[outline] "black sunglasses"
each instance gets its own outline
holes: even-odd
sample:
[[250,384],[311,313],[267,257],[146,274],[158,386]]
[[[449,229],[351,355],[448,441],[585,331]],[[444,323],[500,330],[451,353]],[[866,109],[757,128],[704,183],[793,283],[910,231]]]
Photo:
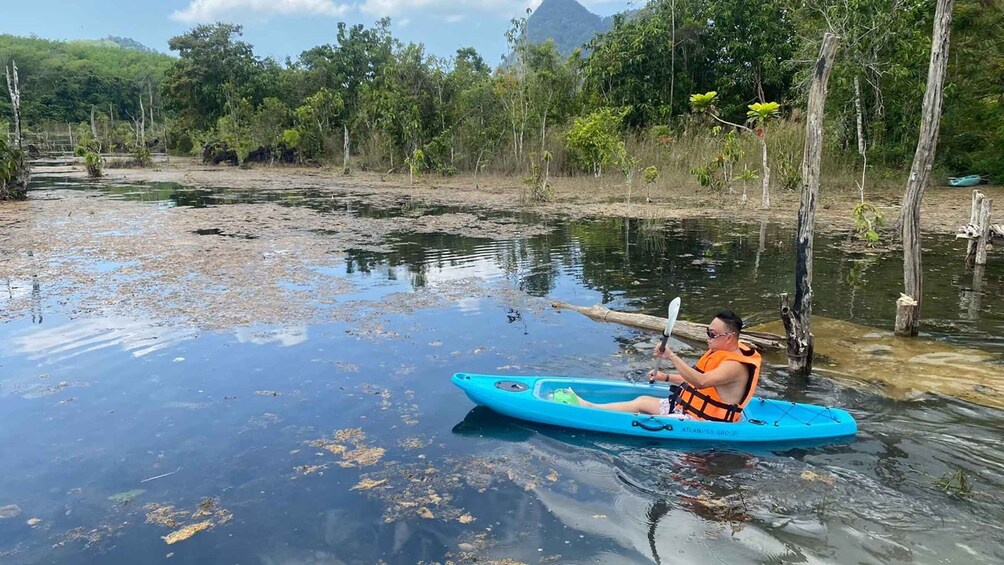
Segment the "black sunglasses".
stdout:
[[736,333],[734,332],[726,332],[719,334],[710,328],[706,328],[706,334],[709,339],[715,339],[729,335]]

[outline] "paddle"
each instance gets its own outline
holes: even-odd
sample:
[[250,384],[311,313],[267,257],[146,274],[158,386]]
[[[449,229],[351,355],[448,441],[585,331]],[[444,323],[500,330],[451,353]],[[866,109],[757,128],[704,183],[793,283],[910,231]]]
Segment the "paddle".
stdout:
[[[665,351],[668,340],[676,323],[680,308],[681,302],[681,298],[677,297],[670,302],[668,308],[667,317],[667,321],[663,331],[663,337],[659,346],[655,352],[660,353]],[[655,372],[650,380],[650,384],[654,383],[654,375],[659,372],[661,364],[657,356]]]

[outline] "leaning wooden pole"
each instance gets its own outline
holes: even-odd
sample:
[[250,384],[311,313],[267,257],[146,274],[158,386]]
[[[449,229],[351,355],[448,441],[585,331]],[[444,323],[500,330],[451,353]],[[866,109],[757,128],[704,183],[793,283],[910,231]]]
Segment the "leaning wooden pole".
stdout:
[[811,330],[813,239],[815,212],[820,182],[820,166],[823,147],[823,128],[824,110],[828,89],[828,82],[840,37],[826,32],[815,67],[809,92],[806,129],[806,141],[803,154],[802,171],[803,182],[798,220],[795,269],[795,300],[793,305],[788,303],[787,294],[781,297],[781,316],[787,335],[788,370],[795,376],[805,376],[811,372],[814,345]]
[[895,322],[895,334],[903,336],[914,336],[918,334],[923,294],[920,222],[920,206],[923,193],[929,179],[937,145],[942,107],[944,85],[949,53],[951,24],[954,0],[937,0],[934,22],[929,70],[922,108],[922,118],[918,143],[902,203],[901,221],[904,258],[904,291],[897,301],[897,310]]

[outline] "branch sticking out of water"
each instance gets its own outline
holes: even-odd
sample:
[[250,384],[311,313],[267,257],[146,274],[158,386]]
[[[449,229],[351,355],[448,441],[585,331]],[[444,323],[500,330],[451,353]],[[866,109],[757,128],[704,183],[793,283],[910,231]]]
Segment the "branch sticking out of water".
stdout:
[[141,480],[140,483],[144,483],[172,475],[180,471],[182,467],[180,467],[175,471],[171,472],[152,477],[145,479]]
[[947,473],[933,482],[934,486],[948,493],[962,497],[966,497],[972,494],[972,483],[967,472],[961,469],[957,469],[952,473]]

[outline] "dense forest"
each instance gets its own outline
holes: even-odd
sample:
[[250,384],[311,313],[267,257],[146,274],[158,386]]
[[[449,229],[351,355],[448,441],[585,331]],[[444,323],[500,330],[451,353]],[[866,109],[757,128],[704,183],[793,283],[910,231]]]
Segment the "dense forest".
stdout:
[[[546,160],[550,173],[601,173],[612,168],[627,171],[650,165],[673,171],[672,163],[660,162],[660,149],[702,138],[705,166],[678,166],[704,185],[731,181],[744,153],[729,146],[756,143],[747,130],[723,131],[691,107],[692,94],[717,92],[704,110],[728,121],[746,124],[753,104],[779,103],[779,111],[761,115],[751,131],[768,142],[781,186],[788,186],[800,160],[801,114],[809,74],[824,31],[842,36],[827,103],[827,160],[851,168],[859,166],[862,149],[872,167],[899,168],[910,163],[916,143],[929,56],[934,3],[929,0],[829,0],[744,2],[740,0],[652,1],[630,17],[616,16],[612,27],[566,58],[549,42],[534,44],[527,40],[525,19],[512,20],[506,63],[494,69],[472,48],[461,48],[450,58],[433,57],[422,45],[395,40],[387,18],[370,26],[338,24],[330,41],[282,62],[256,55],[237,24],[202,25],[170,40],[171,56],[97,43],[65,43],[0,35],[0,58],[17,60],[22,82],[22,119],[28,131],[72,125],[79,137],[91,135],[104,151],[141,142],[181,153],[204,153],[212,159],[239,162],[257,159],[336,163],[354,167],[451,173],[488,171],[524,175]],[[1001,0],[958,0],[955,10],[938,164],[947,173],[982,173],[1004,179],[1004,40],[999,33],[1004,22]],[[10,101],[0,99],[0,120],[10,120]],[[753,149],[747,163],[755,169],[760,162]]]

